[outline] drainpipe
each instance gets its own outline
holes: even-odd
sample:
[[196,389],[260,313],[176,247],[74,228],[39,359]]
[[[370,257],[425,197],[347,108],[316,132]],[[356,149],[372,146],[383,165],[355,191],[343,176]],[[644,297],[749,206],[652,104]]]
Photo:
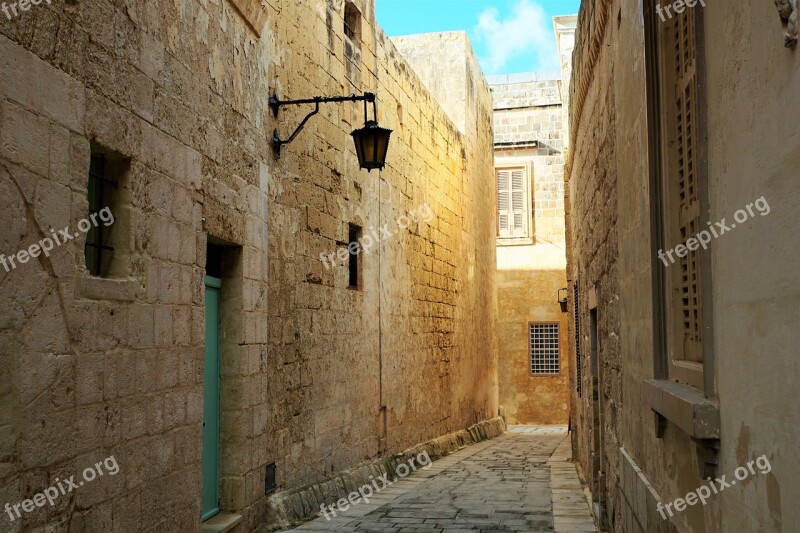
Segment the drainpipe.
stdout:
[[[379,415],[381,419],[383,436],[382,437],[379,451],[380,455],[384,455],[387,449],[388,428],[387,415],[387,408],[384,402],[383,393],[383,373],[382,350],[382,268],[382,243],[378,242],[378,249],[379,272],[378,287],[378,327],[379,333],[378,337],[379,341]],[[380,229],[382,220],[382,187],[383,181],[381,177],[382,171],[379,170],[378,220]]]

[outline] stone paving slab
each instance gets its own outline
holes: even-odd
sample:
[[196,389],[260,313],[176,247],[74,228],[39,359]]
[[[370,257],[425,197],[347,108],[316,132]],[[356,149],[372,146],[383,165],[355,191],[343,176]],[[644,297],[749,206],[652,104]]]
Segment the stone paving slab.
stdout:
[[571,445],[570,440],[567,436],[559,445],[548,462],[550,468],[554,523],[556,533],[579,533],[596,532],[597,530],[590,512],[590,503],[586,492],[580,482],[575,465],[571,461]]
[[362,502],[328,520],[323,517],[307,523],[293,530],[301,532],[395,532],[400,533],[517,532],[534,533],[538,532],[573,533],[596,532],[588,504],[574,465],[570,461],[570,443],[565,426],[511,426],[508,432],[494,439],[470,446],[437,461],[427,470],[420,470],[406,478],[396,482],[371,498],[369,503]]

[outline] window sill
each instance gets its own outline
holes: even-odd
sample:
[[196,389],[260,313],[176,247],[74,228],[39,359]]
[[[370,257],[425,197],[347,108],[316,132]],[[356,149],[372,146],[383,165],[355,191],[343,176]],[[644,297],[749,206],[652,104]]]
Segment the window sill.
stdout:
[[80,299],[102,300],[113,301],[122,301],[127,302],[134,301],[136,289],[136,281],[128,279],[111,279],[91,277],[77,279],[76,287],[76,297]]
[[202,533],[225,533],[230,531],[240,523],[243,519],[242,515],[223,512],[221,512],[202,523]]
[[529,237],[507,238],[501,238],[497,237],[496,242],[497,246],[533,246],[534,242],[533,238]]
[[704,440],[720,438],[720,415],[718,406],[695,388],[672,381],[651,379],[642,382],[642,394],[645,402],[657,413],[674,424],[694,439]]

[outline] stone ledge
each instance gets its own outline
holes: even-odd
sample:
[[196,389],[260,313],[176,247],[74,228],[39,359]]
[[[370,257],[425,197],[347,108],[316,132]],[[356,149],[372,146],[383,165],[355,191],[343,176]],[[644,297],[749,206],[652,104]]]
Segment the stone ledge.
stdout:
[[136,284],[135,280],[125,279],[114,279],[90,277],[78,278],[76,285],[76,299],[82,299],[101,300],[131,302],[135,300]]
[[226,533],[232,531],[236,526],[242,522],[242,515],[221,512],[202,523],[202,533]]
[[276,494],[269,498],[269,525],[287,528],[315,517],[319,513],[321,505],[331,504],[370,483],[370,476],[376,477],[385,475],[390,479],[396,479],[395,470],[398,465],[408,462],[411,457],[427,451],[433,461],[467,446],[497,437],[506,431],[505,423],[502,418],[495,418],[474,425],[464,430],[458,431],[415,446],[395,455],[385,457],[359,465],[316,483]]
[[661,518],[657,511],[657,505],[664,501],[632,455],[624,447],[620,447],[620,470],[619,487],[623,506],[627,507],[627,511],[632,515],[630,519],[636,522],[636,525],[627,523],[628,518],[625,514],[626,510],[623,509],[624,524],[628,526],[623,531],[645,531],[649,533],[687,533],[676,517],[671,517],[667,520]]
[[642,394],[645,401],[653,410],[680,428],[694,439],[720,439],[720,415],[718,407],[711,401],[705,398],[701,392],[691,387],[673,381],[652,379],[642,382]]

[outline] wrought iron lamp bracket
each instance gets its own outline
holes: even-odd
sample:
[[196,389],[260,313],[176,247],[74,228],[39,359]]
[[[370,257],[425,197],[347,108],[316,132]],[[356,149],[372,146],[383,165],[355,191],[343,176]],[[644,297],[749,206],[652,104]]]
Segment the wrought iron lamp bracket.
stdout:
[[277,118],[281,107],[292,105],[314,104],[315,108],[305,117],[290,136],[286,139],[281,139],[277,128],[274,130],[272,142],[276,157],[279,157],[282,146],[291,143],[304,128],[308,121],[315,115],[319,113],[321,103],[353,102],[364,101],[365,113],[365,126],[367,123],[367,103],[373,103],[373,115],[377,122],[376,98],[374,93],[367,92],[362,95],[355,95],[339,97],[316,97],[308,99],[292,100],[280,100],[276,93],[269,99],[269,106],[272,111],[274,116]]

